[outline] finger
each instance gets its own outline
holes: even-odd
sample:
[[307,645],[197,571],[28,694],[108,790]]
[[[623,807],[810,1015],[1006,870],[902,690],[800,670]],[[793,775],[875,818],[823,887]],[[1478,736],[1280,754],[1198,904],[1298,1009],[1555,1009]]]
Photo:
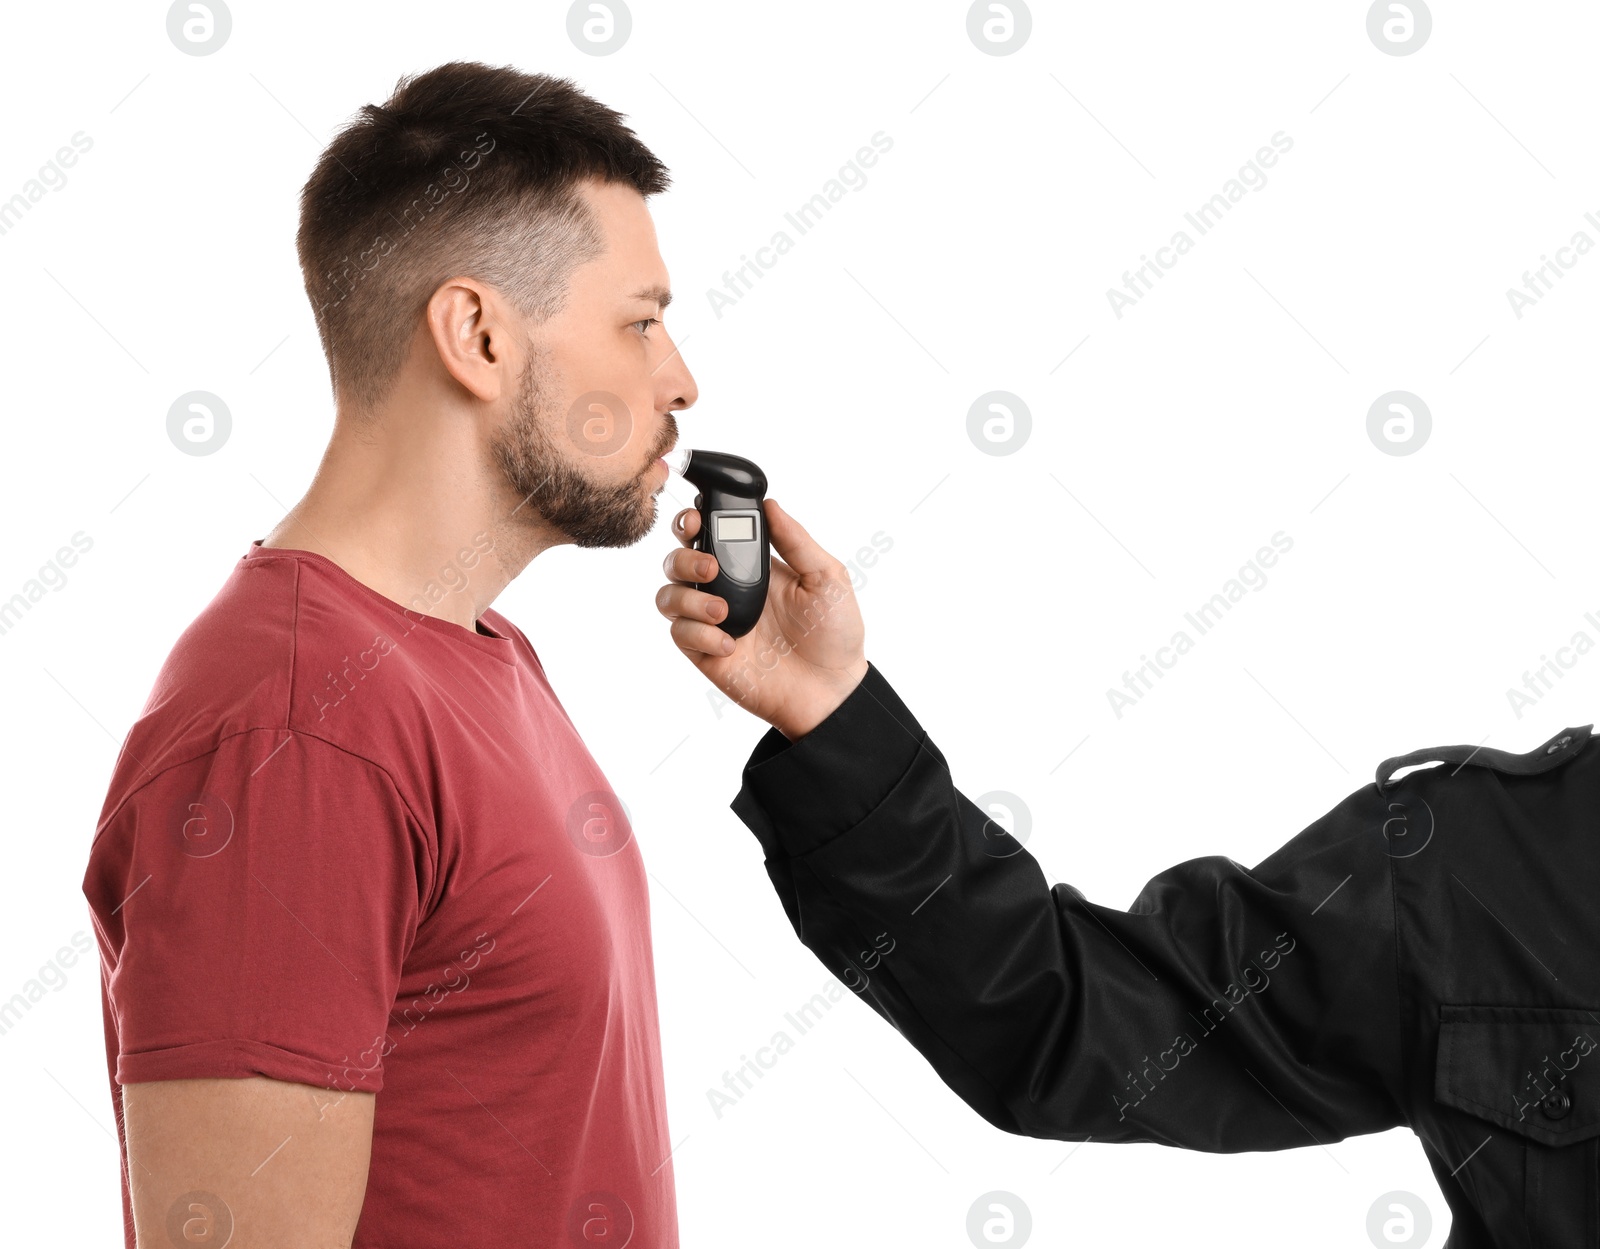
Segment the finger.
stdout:
[[710,581],[717,575],[717,562],[714,556],[687,548],[681,548],[669,552],[663,561],[663,570],[669,580],[688,584]]
[[675,535],[686,545],[692,542],[700,527],[700,518],[697,508],[688,508],[678,513],[674,520],[672,528]]
[[675,643],[687,653],[719,657],[725,656],[734,649],[734,639],[715,626],[680,616],[672,622],[670,633]]
[[714,624],[725,618],[728,610],[726,602],[720,597],[680,584],[672,584],[657,590],[656,603],[659,612],[670,620],[682,617]]
[[770,497],[765,502],[770,537],[773,546],[790,568],[800,575],[832,573],[840,563],[821,547],[801,525]]

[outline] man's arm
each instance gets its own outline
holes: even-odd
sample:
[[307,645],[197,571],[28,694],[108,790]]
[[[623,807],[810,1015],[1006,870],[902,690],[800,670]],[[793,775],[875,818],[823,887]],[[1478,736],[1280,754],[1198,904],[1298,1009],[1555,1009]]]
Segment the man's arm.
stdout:
[[83,887],[100,943],[108,1064],[122,1118],[129,1203],[141,1246],[224,1242],[179,1234],[188,1220],[196,1233],[231,1211],[241,1230],[235,1249],[316,1249],[349,1243],[363,1202],[374,1119],[373,1095],[382,1090],[388,1032],[404,964],[433,885],[437,850],[429,827],[415,818],[385,770],[307,732],[266,727],[230,734],[212,749],[155,772],[105,816],[90,851]]
[[1391,873],[1383,836],[1384,804],[1372,785],[1351,795],[1252,871],[1222,856],[1192,859],[1154,877],[1127,911],[1093,904],[1069,884],[1048,885],[1035,859],[954,787],[945,759],[875,667],[826,719],[795,741],[771,729],[752,754],[733,807],[764,845],[767,871],[801,942],[924,1055],[944,1081],[987,1120],[1008,1132],[1067,1140],[1150,1141],[1217,1152],[1301,1147],[1405,1124]]
[[260,1077],[238,1079],[177,1079],[123,1085],[122,1096],[135,1226],[140,1249],[187,1243],[223,1243],[231,1226],[231,1244],[256,1248],[337,1249],[351,1245],[366,1189],[375,1095],[361,1092],[344,1093]]

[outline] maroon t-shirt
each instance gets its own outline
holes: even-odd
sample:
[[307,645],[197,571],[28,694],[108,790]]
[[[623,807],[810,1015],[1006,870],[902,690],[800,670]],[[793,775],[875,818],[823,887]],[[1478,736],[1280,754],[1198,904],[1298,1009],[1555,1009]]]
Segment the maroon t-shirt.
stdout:
[[167,1079],[262,1076],[299,1083],[329,1117],[346,1089],[377,1093],[369,1182],[354,1245],[360,1249],[585,1245],[673,1247],[679,1243],[658,1030],[646,874],[627,816],[554,693],[526,636],[496,611],[483,612],[476,631],[395,604],[318,554],[252,545],[215,598],[177,641],[118,759],[83,881],[100,942],[108,1065],[129,1194],[118,1084]]

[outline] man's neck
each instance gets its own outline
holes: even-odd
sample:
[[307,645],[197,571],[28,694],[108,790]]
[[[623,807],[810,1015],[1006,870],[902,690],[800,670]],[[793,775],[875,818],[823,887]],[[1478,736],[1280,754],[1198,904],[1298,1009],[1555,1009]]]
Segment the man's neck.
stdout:
[[309,550],[331,560],[358,581],[403,606],[476,630],[478,617],[538,554],[557,542],[555,536],[509,498],[502,479],[477,462],[476,445],[444,435],[396,449],[393,439],[354,434],[342,420],[306,495],[263,541],[262,546]]

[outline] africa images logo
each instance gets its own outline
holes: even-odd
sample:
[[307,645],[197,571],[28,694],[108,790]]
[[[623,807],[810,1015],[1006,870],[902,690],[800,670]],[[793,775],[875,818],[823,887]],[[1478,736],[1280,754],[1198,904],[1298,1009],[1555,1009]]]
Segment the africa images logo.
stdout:
[[1414,800],[1421,809],[1415,812],[1403,802],[1395,801],[1387,805],[1388,815],[1380,827],[1385,844],[1385,854],[1392,858],[1407,858],[1419,853],[1431,840],[1435,827],[1435,816],[1425,799],[1416,796]]
[[566,824],[569,839],[584,854],[594,857],[607,857],[623,849],[631,839],[631,824],[619,799],[610,790],[593,790],[582,795],[569,807]]

